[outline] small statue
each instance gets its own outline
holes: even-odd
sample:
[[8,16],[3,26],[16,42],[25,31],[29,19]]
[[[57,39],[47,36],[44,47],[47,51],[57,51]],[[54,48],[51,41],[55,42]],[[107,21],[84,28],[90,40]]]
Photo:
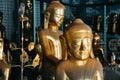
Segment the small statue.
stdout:
[[116,27],[118,15],[116,13],[113,17],[113,22],[112,33],[116,33],[116,29],[117,25]]
[[[42,73],[42,80],[50,80],[55,76],[56,68],[57,64],[61,61],[67,58],[66,53],[68,53],[64,51],[66,51],[66,49],[62,47],[66,47],[64,41],[65,41],[63,37],[62,38],[63,32],[59,30],[59,28],[61,25],[63,21],[64,17],[64,12],[65,8],[64,5],[63,5],[58,1],[60,0],[53,0],[47,7],[45,15],[44,29],[42,30],[40,30],[39,34],[40,40],[39,38],[41,46],[43,50],[42,49],[43,53],[43,58]],[[62,54],[63,53],[65,54]]]
[[116,65],[116,61],[114,60],[116,60],[116,56],[114,52],[112,52],[111,57],[111,65],[115,65],[114,66]]
[[109,19],[108,32],[110,34],[116,34],[117,32],[118,26],[117,28],[118,24],[118,21],[117,23],[118,19],[118,14],[116,13],[111,13],[109,17]]
[[95,15],[95,16],[94,22],[93,27],[94,25],[93,30],[97,32],[102,32],[103,30],[103,25],[102,24],[103,20],[101,15]]
[[102,19],[102,18],[99,14],[97,21],[97,31],[100,31]]
[[98,43],[100,39],[100,37],[98,33],[96,32],[94,32],[93,35],[93,51],[96,58],[98,58],[103,66],[104,67],[108,67],[109,65],[108,61],[107,60],[104,55],[104,51],[103,48],[98,45]]
[[75,19],[71,25],[70,26],[68,30],[67,29],[64,35],[66,40],[66,42],[67,42],[70,53],[71,54],[68,60],[62,62],[58,65],[56,75],[56,80],[67,80],[65,79],[70,80],[103,80],[103,69],[101,64],[95,57],[94,59],[94,55],[92,49],[92,42],[93,36],[91,28],[87,25],[80,19]]

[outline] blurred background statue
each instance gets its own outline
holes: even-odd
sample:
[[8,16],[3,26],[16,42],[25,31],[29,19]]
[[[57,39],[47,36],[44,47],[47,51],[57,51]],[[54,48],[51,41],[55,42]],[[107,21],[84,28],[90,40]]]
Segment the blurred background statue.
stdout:
[[108,67],[109,65],[108,61],[107,60],[104,55],[104,51],[102,47],[100,47],[98,43],[99,43],[100,37],[98,33],[96,32],[94,32],[93,35],[93,51],[96,58],[98,58],[103,66],[104,67]]
[[8,80],[9,78],[11,65],[9,64],[11,64],[11,60],[12,58],[10,54],[9,45],[9,41],[5,36],[5,27],[2,23],[3,18],[3,14],[4,13],[0,12],[0,70],[1,74],[0,75],[2,75],[1,78],[2,76],[2,80]]
[[92,49],[92,42],[93,36],[91,28],[87,25],[80,19],[75,19],[72,24],[71,24],[69,28],[65,33],[66,42],[67,42],[69,50],[71,55],[68,60],[62,62],[58,65],[56,75],[56,80],[67,80],[65,79],[69,78],[69,80],[103,80],[103,69],[101,64],[95,57],[94,59],[94,55]]
[[[59,30],[59,28],[61,25],[63,21],[64,17],[64,12],[65,8],[64,5],[63,5],[58,1],[60,0],[53,0],[47,7],[45,14],[44,23],[44,29],[42,30],[40,30],[39,34],[40,40],[39,38],[43,51],[43,58],[42,73],[42,80],[51,80],[55,77],[56,67],[59,62],[65,59],[66,59],[67,56],[66,55],[67,52],[66,51],[65,53],[66,49],[62,47],[65,47],[64,38],[60,35],[63,35],[63,32]],[[62,40],[62,44],[61,42]]]
[[116,56],[114,52],[112,52],[111,55],[111,65],[115,66],[116,64]]

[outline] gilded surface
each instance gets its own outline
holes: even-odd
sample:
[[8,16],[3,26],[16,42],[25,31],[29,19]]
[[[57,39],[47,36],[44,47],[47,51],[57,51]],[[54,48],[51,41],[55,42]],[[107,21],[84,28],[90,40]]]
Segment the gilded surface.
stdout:
[[10,66],[7,62],[6,60],[6,56],[3,50],[4,46],[4,42],[2,38],[0,38],[0,71],[2,71],[3,77],[3,79],[1,80],[8,80],[10,71]]
[[57,68],[56,80],[66,80],[67,78],[67,77],[71,80],[103,80],[103,69],[101,64],[95,57],[94,59],[94,55],[92,51],[92,41],[93,37],[91,28],[79,19],[75,19],[72,24],[71,24],[69,28],[65,33],[64,35],[68,45],[68,47],[70,51],[71,57],[70,55],[69,59],[60,63]]
[[44,29],[39,32],[40,43],[43,50],[43,59],[42,74],[42,80],[51,80],[54,76],[55,78],[56,67],[58,63],[62,60],[66,58],[65,55],[66,57],[65,53],[66,55],[65,51],[65,48],[62,47],[65,47],[64,38],[60,37],[62,38],[59,37],[63,35],[63,32],[59,30],[59,28],[61,25],[63,21],[64,17],[64,11],[65,7],[58,1],[54,1],[54,0],[47,6],[46,12],[44,18]]

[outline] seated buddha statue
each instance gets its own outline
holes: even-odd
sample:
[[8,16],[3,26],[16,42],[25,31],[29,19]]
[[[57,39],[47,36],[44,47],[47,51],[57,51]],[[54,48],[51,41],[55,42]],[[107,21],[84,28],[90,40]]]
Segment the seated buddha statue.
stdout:
[[57,68],[56,75],[56,80],[103,80],[103,68],[101,64],[94,56],[92,48],[92,42],[93,36],[91,28],[80,19],[78,18],[74,20],[70,26],[69,29],[66,30],[64,34],[69,50],[70,54],[71,54],[68,60],[63,61],[60,63],[59,64]]

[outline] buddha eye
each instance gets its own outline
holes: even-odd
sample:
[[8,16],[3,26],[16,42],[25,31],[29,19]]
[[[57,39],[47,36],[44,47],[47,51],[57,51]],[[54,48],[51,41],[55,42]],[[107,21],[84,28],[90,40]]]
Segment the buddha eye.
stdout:
[[79,48],[80,44],[81,46],[81,41],[83,40],[80,39],[76,39],[72,41],[71,46],[75,49]]
[[83,43],[91,43],[91,39],[89,38],[84,38],[83,41]]
[[60,18],[60,16],[58,15],[55,16],[58,18]]
[[76,45],[80,45],[82,40],[80,39],[76,39],[72,41],[72,44]]

